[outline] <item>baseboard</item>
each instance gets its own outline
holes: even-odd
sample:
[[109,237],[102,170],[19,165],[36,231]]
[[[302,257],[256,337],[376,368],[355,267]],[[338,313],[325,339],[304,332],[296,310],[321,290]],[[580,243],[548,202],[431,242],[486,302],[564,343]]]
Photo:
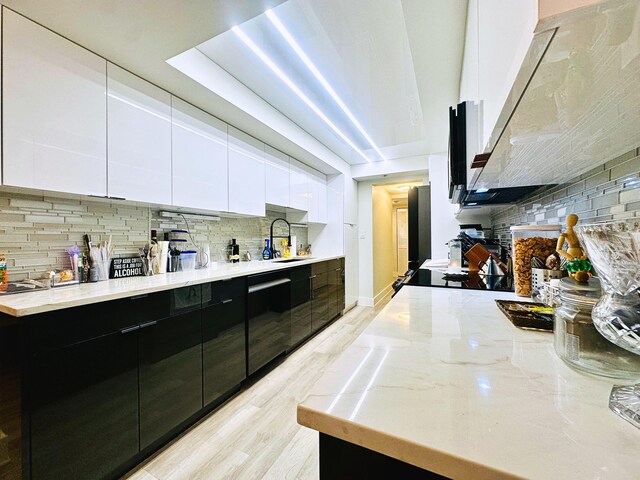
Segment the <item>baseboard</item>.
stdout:
[[357,306],[358,306],[358,302],[356,301],[349,305],[346,305],[344,311],[343,309],[343,314],[345,314]]
[[376,296],[374,300],[374,307],[377,308],[382,302],[386,301],[388,297],[392,296],[393,290],[392,285],[390,285],[387,287],[377,295]]
[[365,307],[373,307],[374,305],[374,299],[370,297],[359,297],[357,303],[357,305]]

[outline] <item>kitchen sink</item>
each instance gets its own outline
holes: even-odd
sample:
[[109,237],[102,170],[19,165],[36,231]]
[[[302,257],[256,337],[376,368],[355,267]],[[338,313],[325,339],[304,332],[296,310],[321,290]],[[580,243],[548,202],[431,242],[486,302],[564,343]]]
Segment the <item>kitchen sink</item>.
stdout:
[[288,258],[290,259],[275,260],[274,263],[288,263],[301,261],[311,259],[309,258]]

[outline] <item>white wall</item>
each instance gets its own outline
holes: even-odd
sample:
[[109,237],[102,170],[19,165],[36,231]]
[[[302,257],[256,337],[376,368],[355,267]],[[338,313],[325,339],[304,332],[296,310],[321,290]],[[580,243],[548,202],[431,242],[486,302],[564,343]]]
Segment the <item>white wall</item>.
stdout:
[[429,178],[431,187],[430,191],[431,197],[431,237],[432,259],[441,259],[448,258],[448,248],[445,243],[458,236],[459,230],[459,223],[455,217],[457,206],[450,203],[448,196],[448,157],[444,154],[432,155],[429,158]]
[[486,145],[531,42],[538,17],[538,0],[528,0],[506,1],[502,0],[469,0],[463,66],[460,87],[460,101],[471,100],[483,102],[482,115],[482,146]]

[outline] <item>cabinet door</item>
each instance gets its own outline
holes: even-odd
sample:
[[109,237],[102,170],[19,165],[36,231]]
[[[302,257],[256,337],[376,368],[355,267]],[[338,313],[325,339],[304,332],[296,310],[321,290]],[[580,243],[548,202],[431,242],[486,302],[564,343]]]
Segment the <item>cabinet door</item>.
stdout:
[[265,175],[264,148],[262,143],[246,134],[230,126],[228,130],[229,147],[228,152],[229,184],[229,211],[235,213],[258,216],[265,216]]
[[155,86],[110,63],[107,66],[108,145],[108,195],[133,200],[162,204],[171,204],[171,95]]
[[292,306],[291,317],[291,337],[290,346],[296,345],[311,335],[312,331],[312,311],[311,288],[311,282],[308,277],[303,280],[293,281],[291,285]]
[[172,165],[173,205],[219,211],[228,211],[227,124],[175,97],[172,97]]
[[203,360],[204,406],[210,405],[223,398],[225,394],[237,387],[246,377],[246,349],[245,334],[246,312],[246,296],[236,298],[225,298],[218,304],[205,307],[202,314],[203,348]]
[[140,449],[146,448],[186,420],[202,408],[202,377],[201,310],[197,309],[183,314],[142,325],[139,331],[139,354],[140,370],[139,379],[140,401]]
[[312,331],[316,332],[325,325],[327,324],[330,319],[329,314],[329,295],[328,274],[326,271],[313,274],[314,277],[312,283]]
[[117,332],[61,349],[34,356],[31,361],[32,374],[31,383],[31,463],[33,480],[52,479],[77,479],[113,477],[116,470],[138,452],[138,357],[137,330],[126,333]]
[[287,156],[265,144],[266,183],[266,203],[278,206],[288,207],[290,203],[290,183],[289,160]]
[[79,194],[106,195],[107,180],[106,106],[105,102],[106,82],[106,61],[92,53],[7,9],[3,9],[3,37],[2,60],[3,90],[2,94],[3,122],[3,184],[7,185]]
[[322,174],[312,169],[309,169],[308,178],[310,190],[310,200],[308,220],[311,223],[327,224],[327,196],[326,177]]
[[308,211],[310,198],[309,184],[307,171],[304,165],[300,162],[290,157],[290,207],[302,211]]

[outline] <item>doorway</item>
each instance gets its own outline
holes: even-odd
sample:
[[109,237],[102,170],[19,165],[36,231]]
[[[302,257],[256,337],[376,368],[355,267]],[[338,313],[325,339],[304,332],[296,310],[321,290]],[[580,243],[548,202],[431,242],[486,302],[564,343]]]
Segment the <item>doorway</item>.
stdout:
[[401,276],[408,270],[408,208],[405,206],[395,208],[395,233],[396,267],[395,276]]

